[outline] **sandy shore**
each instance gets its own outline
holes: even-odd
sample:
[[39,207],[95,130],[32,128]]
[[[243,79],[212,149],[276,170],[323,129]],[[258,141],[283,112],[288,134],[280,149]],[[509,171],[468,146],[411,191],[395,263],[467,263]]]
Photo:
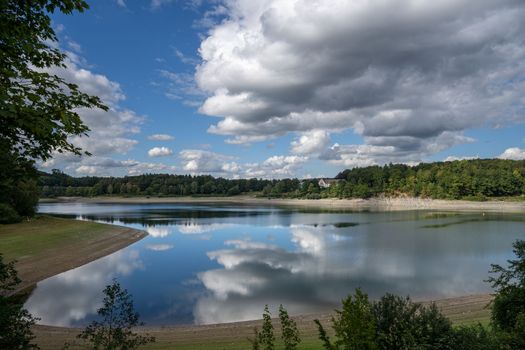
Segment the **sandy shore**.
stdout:
[[[330,209],[384,211],[423,210],[477,211],[496,212],[509,212],[514,213],[525,212],[525,201],[501,201],[493,200],[482,202],[459,200],[436,200],[424,198],[382,198],[360,199],[321,199],[317,200],[299,199],[273,199],[257,198],[250,196],[236,196],[234,197],[95,197],[91,198],[81,197],[63,197],[51,201],[58,202],[76,202],[117,204],[138,203],[169,203],[192,204],[220,204],[285,206]],[[41,202],[48,202],[47,199]]]
[[[253,327],[261,327],[261,320],[205,325],[146,327],[141,327],[136,330],[140,333],[148,333],[156,337],[157,341],[151,348],[157,349],[204,349],[244,349],[249,348],[248,339],[253,337]],[[491,311],[486,307],[493,298],[487,294],[444,299],[435,301],[437,307],[455,324],[486,322]],[[37,343],[44,349],[54,349],[59,348],[67,341],[74,341],[76,335],[81,331],[77,328],[68,328],[39,325],[34,328]],[[313,320],[318,319],[329,328],[331,314],[321,314],[305,315],[293,317],[296,321],[303,341],[308,343],[315,342],[317,338],[317,329]],[[274,325],[277,337],[280,328],[276,319]]]
[[[50,277],[83,265],[115,252],[147,236],[146,232],[130,228],[105,224],[97,224],[106,226],[103,230],[96,235],[86,240],[70,242],[33,254],[25,255],[17,259],[16,267],[18,275],[22,282],[16,288],[15,293],[31,287],[38,282]],[[56,220],[66,220],[64,219],[53,219]]]

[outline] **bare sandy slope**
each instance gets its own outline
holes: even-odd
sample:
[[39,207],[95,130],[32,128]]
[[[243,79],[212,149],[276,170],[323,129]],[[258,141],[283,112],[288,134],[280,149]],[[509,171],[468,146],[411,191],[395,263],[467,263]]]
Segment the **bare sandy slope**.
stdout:
[[22,281],[18,286],[16,292],[32,286],[36,283],[50,277],[83,265],[115,252],[147,236],[146,232],[124,227],[112,225],[103,225],[108,227],[86,240],[79,240],[63,244],[37,253],[30,256],[19,258],[15,266]]
[[[254,326],[260,328],[261,324],[260,320],[242,322],[207,325],[185,326],[143,327],[136,329],[140,333],[147,333],[156,337],[157,342],[147,348],[160,349],[250,349],[248,338],[253,337]],[[487,307],[492,298],[489,294],[473,295],[449,299],[437,300],[436,303],[443,313],[456,324],[474,323],[479,321],[484,322],[488,319],[490,311]],[[34,330],[37,342],[43,350],[60,348],[66,341],[71,342],[75,340],[75,335],[79,333],[81,329],[44,326],[36,326]],[[317,336],[317,329],[313,319],[319,319],[328,329],[330,325],[330,314],[317,314],[315,315],[306,315],[294,317],[298,325],[303,342],[315,344]],[[279,323],[274,323],[277,335],[279,334]],[[79,346],[71,349],[83,348]]]
[[424,198],[383,198],[361,199],[322,199],[318,200],[298,199],[274,199],[256,198],[252,196],[236,196],[234,197],[204,197],[200,198],[190,197],[96,197],[92,198],[76,197],[62,197],[57,201],[66,202],[111,203],[175,203],[190,204],[194,203],[207,204],[267,205],[286,206],[331,209],[365,210],[380,211],[423,210],[481,211],[492,212],[525,212],[525,201],[501,201],[493,200],[481,202],[458,200],[436,200]]

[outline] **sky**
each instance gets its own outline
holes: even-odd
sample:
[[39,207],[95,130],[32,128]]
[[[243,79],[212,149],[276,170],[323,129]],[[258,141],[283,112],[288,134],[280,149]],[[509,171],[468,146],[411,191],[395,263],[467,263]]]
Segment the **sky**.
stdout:
[[53,26],[59,38],[59,45],[68,55],[65,68],[49,68],[51,72],[79,85],[81,90],[100,97],[111,110],[79,110],[82,119],[90,128],[89,137],[71,137],[70,141],[91,153],[90,157],[56,153],[53,158],[38,165],[43,170],[60,169],[73,176],[121,176],[147,173],[202,174],[232,178],[332,177],[346,168],[393,163],[415,164],[423,162],[479,158],[525,159],[525,2],[518,0],[209,0],[90,0],[90,10],[68,16],[58,13],[52,15]]

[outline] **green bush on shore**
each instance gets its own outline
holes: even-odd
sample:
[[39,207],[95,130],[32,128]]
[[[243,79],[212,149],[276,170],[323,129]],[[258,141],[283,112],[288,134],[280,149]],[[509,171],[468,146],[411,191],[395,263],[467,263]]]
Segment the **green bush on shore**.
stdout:
[[4,203],[0,203],[0,224],[7,224],[16,223],[21,221],[21,218],[15,210],[8,204]]

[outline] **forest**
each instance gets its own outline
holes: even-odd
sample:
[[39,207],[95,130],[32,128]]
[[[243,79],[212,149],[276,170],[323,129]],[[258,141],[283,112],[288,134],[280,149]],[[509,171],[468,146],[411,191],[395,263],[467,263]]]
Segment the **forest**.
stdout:
[[516,197],[525,195],[525,161],[494,159],[476,159],[445,162],[422,163],[414,166],[395,164],[348,169],[341,172],[335,177],[338,181],[327,188],[320,188],[318,179],[309,179],[305,180],[293,179],[268,180],[264,179],[234,179],[216,178],[209,175],[193,176],[189,175],[148,174],[137,176],[113,177],[72,177],[58,170],[53,170],[51,174],[40,172],[38,184],[42,198],[51,198],[61,196],[102,196],[106,195],[131,196],[231,196],[246,194],[274,198],[306,198],[310,199],[329,198],[367,198],[379,196],[389,196],[393,197],[406,196],[440,199],[460,199],[481,200],[497,197]]

